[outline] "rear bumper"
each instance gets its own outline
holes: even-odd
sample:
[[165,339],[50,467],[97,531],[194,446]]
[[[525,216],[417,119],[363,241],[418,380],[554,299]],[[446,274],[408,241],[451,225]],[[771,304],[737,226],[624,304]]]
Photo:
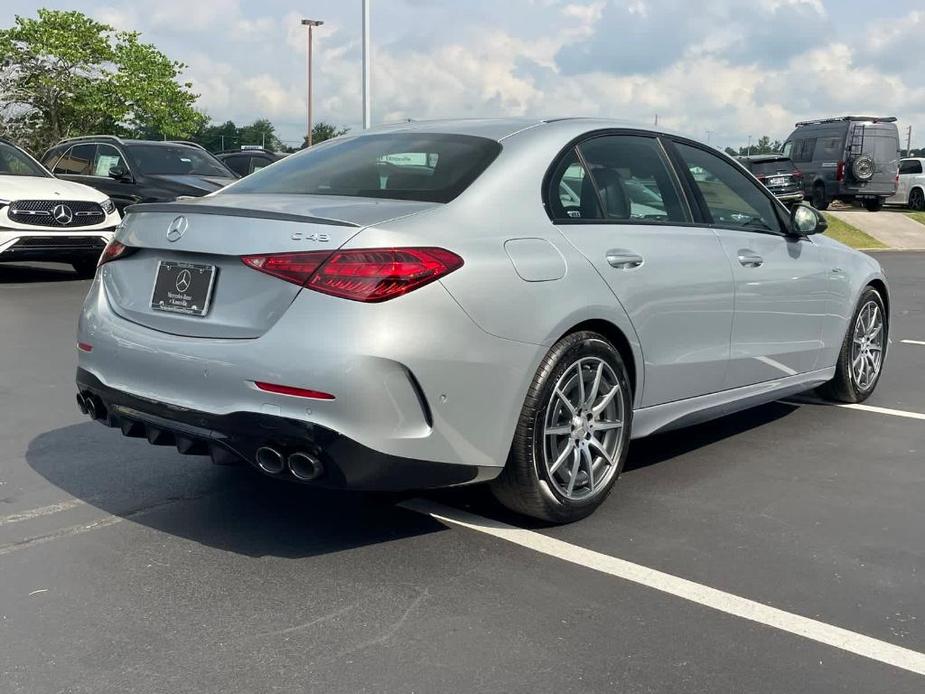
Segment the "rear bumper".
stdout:
[[775,197],[783,203],[788,204],[798,203],[804,200],[804,193],[800,190],[795,191],[774,193]]
[[285,460],[293,453],[306,453],[321,462],[323,471],[317,478],[307,482],[298,478],[286,467],[271,476],[321,487],[376,491],[397,491],[455,486],[491,479],[499,473],[499,468],[482,468],[474,465],[435,463],[386,454],[367,447],[330,429],[309,422],[266,414],[242,411],[219,415],[170,405],[133,395],[107,386],[87,370],[78,367],[76,379],[79,398],[93,398],[96,419],[107,426],[120,429],[124,436],[146,439],[154,445],[174,445],[180,453],[190,455],[208,455],[217,465],[244,461],[265,472],[257,463],[257,449],[268,447],[280,452]]

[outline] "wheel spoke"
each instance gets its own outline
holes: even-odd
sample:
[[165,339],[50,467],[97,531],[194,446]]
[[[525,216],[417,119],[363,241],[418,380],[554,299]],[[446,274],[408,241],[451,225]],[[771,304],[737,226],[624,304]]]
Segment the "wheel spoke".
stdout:
[[566,407],[570,413],[573,417],[577,415],[577,411],[571,402],[562,391],[558,388],[555,389],[555,394],[561,401]]
[[595,421],[594,426],[594,431],[604,431],[622,428],[623,424],[622,420],[616,420],[612,421],[601,421],[599,422]]
[[566,435],[570,434],[571,430],[571,424],[562,425],[551,427],[546,427],[545,432],[545,436],[555,436]]
[[574,441],[569,441],[568,445],[565,448],[554,463],[549,469],[549,474],[552,476],[572,453],[575,447]]
[[598,396],[604,368],[603,361],[598,366],[593,383],[590,394],[584,406],[588,408],[592,408]]
[[593,417],[598,417],[606,408],[609,405],[620,390],[619,385],[614,385],[611,389],[592,410]]
[[578,408],[583,407],[586,399],[585,390],[584,377],[581,359],[576,363],[578,379]]
[[593,471],[594,461],[588,446],[584,446],[582,450],[583,457],[587,465],[588,479],[588,490],[593,492],[595,484]]
[[567,488],[567,496],[572,496],[579,471],[581,460],[581,456],[578,448],[576,446],[573,451],[573,462],[570,473],[570,477]]

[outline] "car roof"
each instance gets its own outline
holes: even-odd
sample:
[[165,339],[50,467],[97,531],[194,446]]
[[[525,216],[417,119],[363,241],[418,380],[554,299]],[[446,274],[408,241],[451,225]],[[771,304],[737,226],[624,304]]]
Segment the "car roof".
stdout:
[[752,163],[757,163],[775,161],[788,159],[790,158],[781,153],[774,153],[770,154],[761,154],[741,156],[737,158],[743,161],[748,161]]
[[394,132],[424,132],[446,134],[470,135],[500,141],[522,132],[541,128],[545,130],[556,129],[572,131],[578,128],[584,131],[612,128],[623,128],[636,129],[659,134],[681,135],[668,130],[650,126],[634,121],[594,117],[568,117],[547,119],[533,118],[483,118],[426,120],[422,121],[410,120],[384,125],[359,133],[361,136]]

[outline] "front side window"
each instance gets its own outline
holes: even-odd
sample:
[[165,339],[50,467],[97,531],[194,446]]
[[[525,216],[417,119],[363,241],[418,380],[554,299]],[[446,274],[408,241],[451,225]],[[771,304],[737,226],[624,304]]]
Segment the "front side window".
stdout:
[[135,170],[146,175],[192,175],[230,178],[234,175],[211,154],[196,147],[170,144],[128,145],[129,156],[134,159]]
[[579,145],[579,149],[588,166],[601,200],[605,219],[629,222],[652,223],[668,223],[689,221],[673,178],[670,173],[659,143],[655,138],[626,135],[614,135],[595,138]]
[[496,141],[468,135],[425,133],[393,133],[355,137],[339,138],[290,156],[275,166],[258,171],[229,189],[232,193],[261,194],[294,194],[369,197],[446,203],[457,197],[484,171],[500,152],[502,146]]
[[731,163],[705,150],[682,143],[674,144],[693,178],[695,186],[699,190],[714,224],[721,226],[757,231],[781,231],[781,226],[772,202],[756,185]]
[[99,177],[106,177],[110,176],[110,171],[115,168],[125,171],[127,168],[121,155],[117,149],[111,145],[101,144],[98,146],[92,169],[92,175]]
[[13,176],[35,176],[46,177],[49,175],[46,170],[30,157],[15,147],[4,143],[0,142],[0,176],[4,175]]
[[57,175],[91,175],[92,164],[96,150],[96,144],[82,144],[73,146],[61,157],[55,165],[53,173]]

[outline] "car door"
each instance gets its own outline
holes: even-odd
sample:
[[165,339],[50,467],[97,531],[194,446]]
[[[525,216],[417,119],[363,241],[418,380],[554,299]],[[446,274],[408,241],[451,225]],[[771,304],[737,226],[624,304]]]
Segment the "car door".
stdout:
[[[143,201],[137,183],[135,184],[131,168],[120,150],[110,144],[100,143],[97,147],[91,171],[93,182],[89,183],[109,196],[114,201],[121,214],[128,205]],[[115,169],[123,171],[125,175],[120,177],[114,177],[109,173]]]
[[732,272],[714,231],[693,224],[689,208],[659,140],[653,135],[629,131],[594,135],[564,153],[548,179],[547,202],[557,228],[596,268],[628,315],[636,331],[644,357],[644,390],[640,401],[643,407],[699,396],[721,390],[728,359],[733,306]]
[[812,371],[816,366],[822,347],[822,330],[832,269],[826,261],[827,253],[810,238],[787,234],[785,210],[764,189],[730,161],[700,145],[675,140],[674,151],[687,176],[700,212],[716,233],[732,271],[735,285],[735,311],[732,329],[731,354],[724,387],[732,388],[754,384]]

